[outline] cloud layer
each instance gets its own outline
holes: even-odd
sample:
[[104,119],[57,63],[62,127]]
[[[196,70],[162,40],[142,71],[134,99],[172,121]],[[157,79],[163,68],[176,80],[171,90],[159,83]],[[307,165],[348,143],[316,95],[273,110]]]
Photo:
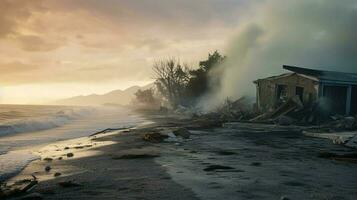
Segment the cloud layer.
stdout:
[[172,56],[183,57],[187,60],[195,61],[212,50],[222,48],[225,40],[239,22],[240,11],[251,7],[252,3],[238,0],[199,0],[195,1],[187,0],[174,0],[168,1],[156,0],[138,1],[126,0],[122,1],[112,0],[75,0],[38,0],[34,1],[22,0],[2,0],[0,4],[0,69],[8,68],[11,64],[11,79],[4,73],[0,73],[0,85],[9,85],[44,83],[73,82],[91,82],[121,80],[151,80],[151,64],[154,59]]

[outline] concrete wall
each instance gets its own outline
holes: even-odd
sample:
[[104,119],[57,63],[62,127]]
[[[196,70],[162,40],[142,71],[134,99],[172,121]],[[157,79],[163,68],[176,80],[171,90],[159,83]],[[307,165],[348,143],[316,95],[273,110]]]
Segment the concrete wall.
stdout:
[[277,101],[276,99],[277,95],[276,91],[277,85],[287,85],[287,98],[292,97],[296,95],[296,87],[304,87],[303,99],[303,103],[306,104],[312,101],[316,101],[318,97],[318,82],[302,76],[295,74],[291,74],[293,75],[272,78],[262,79],[256,81],[257,91],[257,105],[260,111],[266,111],[276,106]]

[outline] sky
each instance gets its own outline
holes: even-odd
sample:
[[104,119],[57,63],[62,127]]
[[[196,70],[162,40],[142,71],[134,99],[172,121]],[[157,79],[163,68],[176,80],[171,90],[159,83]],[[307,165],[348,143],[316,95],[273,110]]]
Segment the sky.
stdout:
[[242,12],[252,8],[252,1],[229,0],[102,0],[33,0],[0,0],[0,103],[45,103],[59,98],[96,93],[103,93],[116,89],[123,89],[133,85],[144,85],[153,81],[152,65],[155,60],[171,57],[177,57],[192,65],[197,65],[198,61],[206,57],[208,53],[217,49],[223,51],[226,41],[234,32],[239,23]]
[[40,104],[67,97],[96,93],[100,94],[117,89],[123,89],[133,85],[144,85],[153,81],[152,64],[156,60],[174,57],[195,67],[199,61],[205,59],[210,51],[219,50],[230,58],[225,65],[219,66],[216,72],[212,72],[212,76],[221,76],[221,84],[216,89],[213,100],[218,100],[231,96],[236,97],[249,93],[254,93],[254,84],[250,83],[254,79],[282,72],[281,65],[286,64],[352,72],[356,72],[357,58],[357,42],[356,35],[357,29],[357,2],[352,0],[210,0],[53,0],[0,0],[0,103],[35,103]]

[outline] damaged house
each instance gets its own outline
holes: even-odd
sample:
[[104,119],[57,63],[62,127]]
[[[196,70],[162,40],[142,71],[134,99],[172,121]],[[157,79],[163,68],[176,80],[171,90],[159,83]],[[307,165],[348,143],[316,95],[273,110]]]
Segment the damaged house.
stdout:
[[287,102],[289,99],[298,98],[303,106],[310,106],[318,102],[319,107],[325,111],[331,113],[345,115],[357,115],[357,74],[329,71],[325,71],[284,65],[283,68],[291,72],[280,75],[261,79],[254,81],[257,89],[256,100],[258,109],[263,112],[275,109]]

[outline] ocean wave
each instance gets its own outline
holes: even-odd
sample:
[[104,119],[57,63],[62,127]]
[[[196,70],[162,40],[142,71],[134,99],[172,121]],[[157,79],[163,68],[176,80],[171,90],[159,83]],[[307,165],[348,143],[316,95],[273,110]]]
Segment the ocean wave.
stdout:
[[9,153],[2,155],[0,155],[0,162],[1,160],[0,167],[0,184],[1,184],[6,180],[16,175],[17,174],[32,161],[38,159],[39,157],[32,154],[28,152],[9,152]]
[[48,116],[41,117],[27,118],[20,119],[7,122],[0,125],[0,136],[17,133],[30,132],[45,130],[54,128],[59,127],[68,123],[76,119],[80,119],[91,114],[95,111],[89,108],[81,108],[79,109],[69,109],[61,110]]

